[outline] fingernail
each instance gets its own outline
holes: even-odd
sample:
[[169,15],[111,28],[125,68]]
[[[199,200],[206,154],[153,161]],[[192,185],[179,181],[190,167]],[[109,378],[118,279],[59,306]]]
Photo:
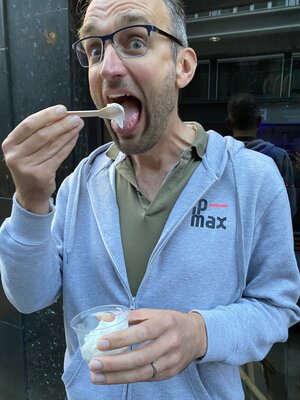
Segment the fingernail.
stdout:
[[67,111],[66,107],[62,105],[58,105],[60,106],[57,106],[55,110],[56,114],[60,116],[64,115]]
[[102,374],[93,374],[91,378],[92,382],[96,384],[98,383],[99,384],[104,382],[105,380],[105,376]]
[[105,350],[109,349],[110,345],[110,342],[108,340],[104,339],[98,341],[98,345],[97,347],[101,350]]
[[90,361],[89,368],[93,371],[97,371],[102,370],[103,366],[102,362],[99,360],[95,360],[95,359]]
[[69,120],[73,126],[76,126],[80,124],[82,120],[81,119],[78,115],[73,115],[69,117]]

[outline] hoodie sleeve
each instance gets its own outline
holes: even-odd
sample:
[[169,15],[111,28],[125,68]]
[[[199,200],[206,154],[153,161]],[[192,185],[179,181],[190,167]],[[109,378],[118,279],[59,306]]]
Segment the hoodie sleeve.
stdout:
[[23,209],[17,202],[14,195],[11,216],[5,220],[0,229],[0,265],[1,277],[4,291],[10,302],[22,313],[30,313],[43,308],[53,303],[59,295],[61,286],[60,257],[54,244],[51,233],[51,226],[54,213],[54,208],[51,204],[49,214],[43,215],[34,214]]
[[[85,175],[85,169],[88,159],[84,158],[72,174],[65,179],[59,189],[56,200],[58,205],[56,208],[50,203],[50,212],[45,215],[39,215],[27,211],[18,204],[14,196],[11,216],[4,221],[0,229],[0,269],[3,288],[6,295],[10,302],[22,313],[30,313],[45,308],[57,300],[61,293],[62,287],[62,278],[63,260],[65,249],[65,227],[74,207],[74,202],[79,190],[79,182],[81,174]],[[91,159],[104,152],[110,144],[106,144],[90,155]]]
[[241,365],[248,362],[263,359],[269,351],[275,342],[285,342],[288,337],[288,328],[299,321],[300,315],[298,304],[300,283],[298,267],[294,255],[292,229],[290,211],[288,205],[286,190],[282,187],[281,191],[269,204],[265,204],[263,212],[257,219],[254,234],[251,255],[246,275],[246,283],[242,296],[236,303],[217,307],[211,310],[197,310],[204,318],[206,325],[208,340],[208,347],[206,355],[201,362],[222,362],[235,365]]

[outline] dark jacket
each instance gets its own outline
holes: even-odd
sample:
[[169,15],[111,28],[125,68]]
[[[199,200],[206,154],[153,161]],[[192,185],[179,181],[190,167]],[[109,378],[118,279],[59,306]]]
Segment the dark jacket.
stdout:
[[237,136],[234,138],[243,142],[247,148],[257,151],[266,155],[272,158],[276,164],[281,174],[286,186],[290,203],[291,211],[293,217],[297,214],[297,205],[296,192],[294,182],[293,167],[290,158],[288,154],[284,149],[280,148],[269,142],[257,138],[253,136]]

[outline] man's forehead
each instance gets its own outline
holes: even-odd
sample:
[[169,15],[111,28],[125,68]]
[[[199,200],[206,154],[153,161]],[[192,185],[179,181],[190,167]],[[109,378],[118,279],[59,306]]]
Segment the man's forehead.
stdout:
[[[150,18],[145,15],[142,14],[135,11],[131,11],[133,12],[128,12],[123,14],[119,14],[116,18],[115,21],[115,25],[119,27],[120,26],[124,26],[131,25],[137,23],[142,23],[149,24],[153,23]],[[80,36],[86,36],[93,33],[98,28],[96,27],[100,28],[102,24],[99,20],[99,19],[94,18],[90,18],[85,21],[80,30]]]
[[[113,21],[114,29],[118,29],[134,23],[156,24],[162,20],[162,13],[165,5],[163,0],[152,0],[150,1],[140,0],[122,1],[110,0],[92,0],[87,10],[82,26],[79,31],[79,36],[82,37],[95,33],[106,25],[109,19]],[[168,18],[168,13],[166,13],[166,17]]]

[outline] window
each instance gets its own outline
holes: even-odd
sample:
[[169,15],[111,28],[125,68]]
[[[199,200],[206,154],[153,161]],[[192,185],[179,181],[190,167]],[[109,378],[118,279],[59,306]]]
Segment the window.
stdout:
[[226,59],[218,60],[217,83],[217,90],[216,99],[226,99],[236,92],[248,92],[258,97],[276,98],[281,97],[282,87],[283,66],[284,58],[283,54],[271,56],[245,57],[238,59]]
[[294,54],[292,58],[291,77],[290,91],[290,95],[291,97],[298,96],[300,95],[300,54]]
[[250,10],[250,5],[246,5],[244,6],[239,6],[237,7],[237,11],[238,13],[243,12],[249,12]]
[[286,3],[288,2],[285,0],[273,0],[272,3],[272,7],[284,7],[288,5]]
[[254,10],[267,9],[268,7],[268,1],[264,2],[255,3],[254,6]]

